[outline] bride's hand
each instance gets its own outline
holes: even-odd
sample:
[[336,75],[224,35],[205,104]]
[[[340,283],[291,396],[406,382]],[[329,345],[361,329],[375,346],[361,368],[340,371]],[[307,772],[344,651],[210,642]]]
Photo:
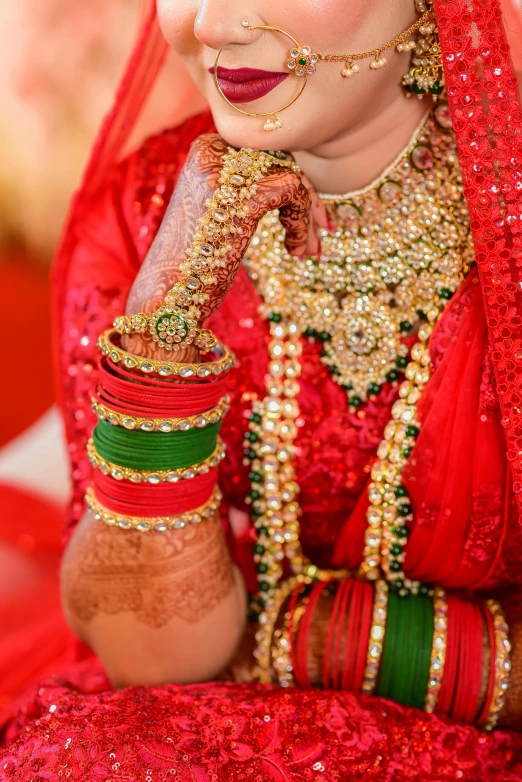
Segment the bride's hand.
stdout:
[[[215,191],[223,164],[222,157],[228,149],[224,141],[216,135],[208,134],[199,137],[192,145],[161,226],[131,290],[127,304],[127,314],[142,312],[150,314],[164,303],[165,295],[179,277],[179,265],[185,258],[185,252],[191,245],[198,221],[206,212],[206,201]],[[279,209],[281,223],[286,230],[286,246],[289,252],[297,256],[317,250],[316,228],[320,212],[316,196],[311,194],[311,186],[298,174],[289,169],[273,166],[258,184],[256,193],[247,201],[248,215],[240,220],[233,218],[243,229],[241,234],[230,234],[227,238],[231,246],[224,267],[216,270],[217,283],[205,290],[210,297],[201,307],[203,320],[209,317],[222,302],[240,266],[246,249],[256,229],[259,220],[267,211]],[[136,353],[153,355],[156,348],[147,335],[130,335],[125,338],[127,348]]]

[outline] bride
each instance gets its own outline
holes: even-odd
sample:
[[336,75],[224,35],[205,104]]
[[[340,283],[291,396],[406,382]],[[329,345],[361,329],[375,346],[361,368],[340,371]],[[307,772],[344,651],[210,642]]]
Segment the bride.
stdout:
[[[74,486],[61,578],[63,609],[76,636],[95,652],[23,698],[6,732],[4,778],[243,780],[522,779],[522,744],[515,730],[521,726],[520,495],[522,488],[520,382],[522,288],[519,281],[522,154],[517,86],[496,0],[404,0],[229,3],[158,0],[151,6],[113,112],[105,124],[70,215],[54,271],[57,357]],[[150,139],[123,161],[121,151],[167,53],[175,50],[211,109]]]

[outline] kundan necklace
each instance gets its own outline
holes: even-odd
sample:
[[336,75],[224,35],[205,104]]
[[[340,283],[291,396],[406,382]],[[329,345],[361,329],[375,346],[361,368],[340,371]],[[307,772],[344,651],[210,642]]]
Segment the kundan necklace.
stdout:
[[[320,570],[304,556],[300,543],[299,487],[296,480],[294,443],[297,433],[301,338],[319,339],[323,346],[322,360],[329,368],[332,378],[347,391],[347,404],[354,410],[381,392],[383,383],[403,380],[372,469],[364,555],[359,574],[373,580],[383,575],[401,596],[429,589],[404,577],[402,566],[412,513],[401,475],[420,430],[416,407],[432,371],[428,343],[432,329],[473,262],[473,249],[455,142],[447,105],[438,102],[414,133],[410,143],[379,179],[363,190],[339,196],[322,195],[336,232],[321,231],[321,257],[294,259],[284,249],[284,234],[275,211],[262,218],[245,257],[245,266],[262,299],[261,314],[269,320],[271,336],[265,398],[254,402],[245,439],[245,458],[250,467],[251,490],[249,495],[257,538],[254,553],[258,576],[260,610],[268,608],[287,559],[294,575],[325,580],[340,574]],[[413,334],[417,340],[410,352],[400,339]]]

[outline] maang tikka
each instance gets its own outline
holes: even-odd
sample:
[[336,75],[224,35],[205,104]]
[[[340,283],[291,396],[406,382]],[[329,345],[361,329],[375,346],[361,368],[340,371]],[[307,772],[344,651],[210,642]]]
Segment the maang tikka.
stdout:
[[[304,91],[308,78],[315,73],[320,62],[340,62],[344,66],[340,72],[342,77],[348,79],[357,75],[361,71],[357,62],[371,58],[369,65],[370,70],[376,70],[385,66],[387,62],[384,52],[395,47],[399,53],[413,52],[412,66],[402,80],[402,84],[408,96],[414,94],[421,98],[429,92],[436,99],[444,90],[444,81],[441,54],[436,22],[431,0],[414,0],[417,12],[421,14],[420,18],[406,30],[385,44],[363,53],[335,55],[316,52],[308,45],[301,45],[292,35],[280,28],[269,25],[250,25],[247,20],[241,23],[246,30],[263,30],[278,33],[289,39],[293,45],[288,54],[286,66],[301,82],[297,94],[283,106],[275,111],[267,112],[249,112],[232,103],[224,94],[219,83],[218,74],[218,63],[225,47],[220,48],[216,56],[213,69],[215,84],[222,98],[238,112],[247,116],[266,118],[264,125],[265,131],[272,131],[282,127],[283,123],[278,114],[293,105]],[[411,36],[416,32],[420,34],[418,40],[412,40]]]

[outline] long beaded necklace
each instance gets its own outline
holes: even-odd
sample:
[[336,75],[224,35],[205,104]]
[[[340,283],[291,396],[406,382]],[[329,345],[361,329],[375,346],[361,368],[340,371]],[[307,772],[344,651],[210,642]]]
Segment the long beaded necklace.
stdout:
[[[284,234],[276,213],[268,213],[261,221],[244,259],[247,270],[262,299],[261,313],[269,322],[271,335],[265,398],[254,402],[245,439],[245,460],[250,466],[251,490],[249,496],[257,538],[254,552],[259,584],[258,608],[268,610],[282,573],[285,558],[296,577],[326,579],[340,574],[318,569],[304,555],[300,543],[299,485],[296,480],[294,446],[297,429],[301,342],[303,337],[322,341],[322,358],[334,380],[346,390],[348,404],[353,411],[369,398],[378,396],[385,382],[396,382],[405,374],[372,470],[364,554],[359,574],[373,580],[383,575],[400,595],[424,591],[424,586],[405,578],[402,568],[412,509],[400,477],[420,430],[416,407],[432,371],[428,343],[432,330],[449,299],[458,288],[473,261],[473,250],[455,143],[446,103],[438,103],[417,129],[407,147],[377,181],[361,191],[340,196],[322,196],[336,231],[321,231],[321,256],[297,261],[284,249]],[[401,335],[418,337],[410,353],[401,340]]]

